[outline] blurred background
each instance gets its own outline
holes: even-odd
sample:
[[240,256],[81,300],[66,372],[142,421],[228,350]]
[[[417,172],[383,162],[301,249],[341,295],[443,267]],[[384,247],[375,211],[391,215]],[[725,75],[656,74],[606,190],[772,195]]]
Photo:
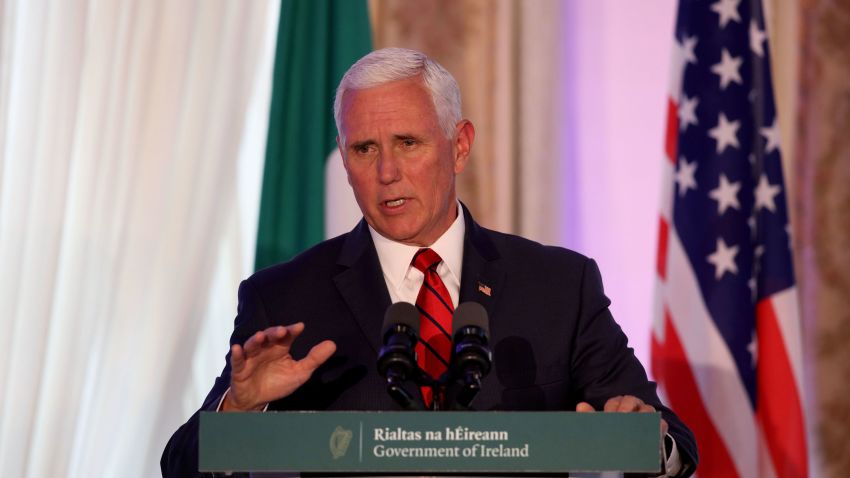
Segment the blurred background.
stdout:
[[[649,363],[665,129],[676,1],[629,2],[614,0],[370,0],[360,17],[344,13],[354,2],[183,0],[0,0],[0,331],[0,473],[6,476],[158,476],[160,455],[170,434],[196,410],[222,368],[235,313],[237,285],[267,257],[257,247],[261,199],[270,189],[267,149],[309,150],[306,130],[289,136],[276,132],[300,103],[328,115],[332,104],[309,103],[304,88],[334,89],[336,82],[311,84],[316,71],[283,78],[281,61],[308,57],[359,27],[359,45],[421,49],[447,67],[460,82],[466,116],[477,126],[472,162],[459,180],[460,197],[484,226],[580,251],[598,260],[614,313],[644,365]],[[850,462],[845,452],[850,428],[850,204],[850,9],[844,0],[768,0],[765,4],[793,238],[804,354],[804,404],[813,476],[842,476]],[[305,203],[280,202],[280,214],[317,232],[295,239],[292,246],[346,232],[360,218],[336,157],[320,164],[323,185],[296,179],[292,187],[315,197]],[[323,30],[305,19],[338,17],[344,26]],[[305,219],[303,212],[319,208],[319,219]]]

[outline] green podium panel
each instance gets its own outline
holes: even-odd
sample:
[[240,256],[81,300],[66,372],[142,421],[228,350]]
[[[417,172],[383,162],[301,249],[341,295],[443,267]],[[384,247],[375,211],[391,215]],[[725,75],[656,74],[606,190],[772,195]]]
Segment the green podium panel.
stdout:
[[660,472],[661,458],[660,413],[496,412],[301,412],[223,413],[205,412],[201,414],[199,467],[201,471],[281,471],[351,473],[558,473],[573,471],[595,471]]

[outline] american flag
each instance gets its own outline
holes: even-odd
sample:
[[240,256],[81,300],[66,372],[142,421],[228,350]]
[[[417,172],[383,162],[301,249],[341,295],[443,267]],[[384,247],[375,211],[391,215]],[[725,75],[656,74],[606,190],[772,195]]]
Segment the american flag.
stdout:
[[678,9],[667,127],[664,193],[661,212],[657,268],[658,292],[652,342],[652,370],[667,401],[695,432],[700,454],[699,477],[805,477],[809,473],[803,409],[800,323],[791,255],[791,240],[780,154],[779,131],[770,75],[770,64],[763,10],[758,0],[681,1]]

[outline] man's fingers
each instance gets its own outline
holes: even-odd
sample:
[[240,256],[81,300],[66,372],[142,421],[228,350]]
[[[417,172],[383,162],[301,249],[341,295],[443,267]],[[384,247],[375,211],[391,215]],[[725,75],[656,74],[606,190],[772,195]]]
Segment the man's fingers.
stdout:
[[230,356],[232,373],[237,373],[241,371],[245,365],[245,357],[243,349],[240,345],[236,344],[231,346],[231,358]]
[[618,396],[610,398],[604,405],[604,412],[653,412],[656,410],[651,406],[646,404],[640,399],[634,396],[628,395],[624,396]]
[[606,412],[615,412],[619,410],[620,403],[624,396],[615,396],[606,401],[603,410]]
[[596,410],[589,403],[585,402],[581,402],[577,404],[576,409],[577,412],[593,412]]
[[253,358],[260,354],[264,348],[276,345],[280,345],[289,348],[293,340],[303,329],[303,324],[296,324],[296,326],[291,326],[287,327],[281,326],[274,326],[257,332],[248,339],[243,346],[246,358]]
[[283,346],[290,347],[296,338],[300,336],[304,329],[304,324],[301,322],[294,324],[284,327],[285,335],[281,342]]
[[286,337],[288,333],[287,328],[283,326],[276,326],[265,329],[264,332],[268,338],[272,341],[279,341]]
[[258,331],[247,340],[243,346],[244,351],[247,358],[252,358],[259,354],[261,350],[263,345],[266,341],[267,337],[264,331]]
[[296,337],[301,334],[302,331],[304,330],[305,326],[303,322],[297,322],[299,323],[292,324],[285,327],[289,333],[293,334]]
[[666,421],[667,420],[661,419],[660,423],[661,427],[661,433],[662,437],[666,435],[668,431],[668,425]]
[[331,357],[336,350],[336,345],[333,341],[327,340],[314,346],[303,359],[298,362],[300,367],[306,372],[310,374]]
[[636,397],[629,395],[622,397],[616,410],[618,412],[632,412],[639,411],[641,406],[645,405],[644,402]]

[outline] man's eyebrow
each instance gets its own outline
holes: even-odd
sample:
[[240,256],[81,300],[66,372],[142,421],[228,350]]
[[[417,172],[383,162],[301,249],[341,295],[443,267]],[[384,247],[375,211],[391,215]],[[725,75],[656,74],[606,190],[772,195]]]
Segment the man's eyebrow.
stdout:
[[367,139],[369,140],[365,140],[353,142],[349,144],[347,148],[350,149],[359,149],[363,147],[369,146],[377,144],[375,140]]

